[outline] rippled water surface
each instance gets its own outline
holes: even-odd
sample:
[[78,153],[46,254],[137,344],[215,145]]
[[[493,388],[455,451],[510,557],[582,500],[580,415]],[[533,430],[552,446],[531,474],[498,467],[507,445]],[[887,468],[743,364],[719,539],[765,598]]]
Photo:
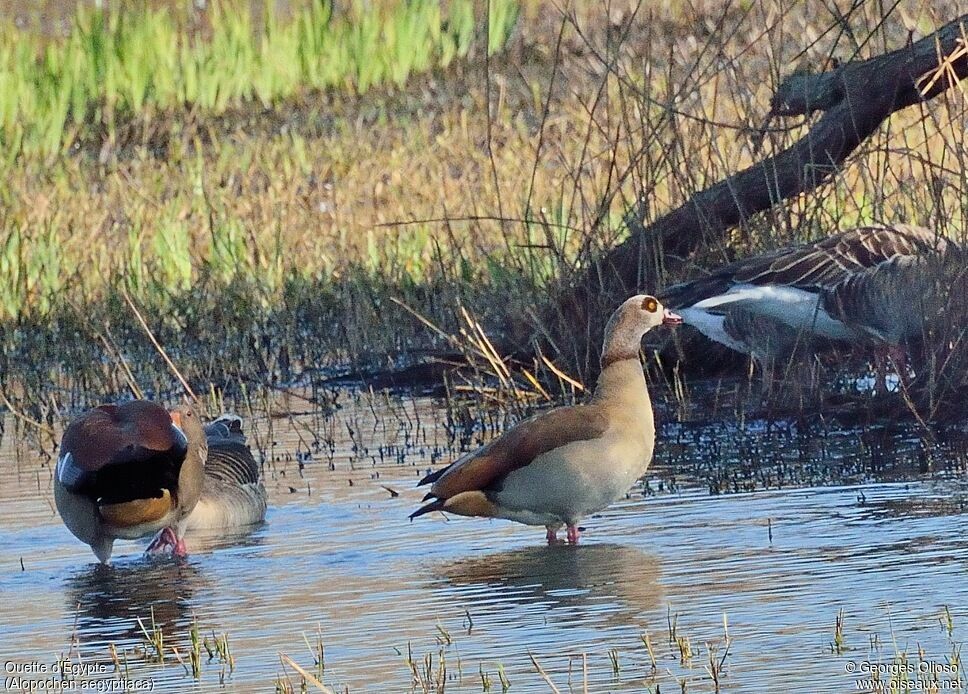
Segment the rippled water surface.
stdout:
[[[116,682],[114,652],[130,687],[152,685],[155,690],[272,691],[279,683],[299,687],[300,677],[288,658],[337,691],[502,691],[502,678],[516,691],[584,690],[623,691],[715,691],[715,674],[723,691],[857,691],[855,682],[872,663],[890,664],[905,655],[914,670],[932,667],[941,683],[968,676],[949,665],[968,633],[968,478],[962,434],[949,432],[940,446],[928,444],[910,432],[800,431],[789,428],[666,425],[660,435],[659,460],[625,501],[586,521],[583,545],[545,547],[543,530],[505,523],[434,516],[406,521],[424,493],[413,485],[429,467],[444,464],[464,443],[450,437],[446,413],[432,400],[343,395],[339,410],[253,420],[255,440],[267,450],[265,469],[271,504],[266,525],[230,538],[190,536],[187,561],[142,558],[143,543],[121,542],[111,567],[96,566],[92,553],[69,534],[54,511],[49,463],[5,436],[0,451],[0,657],[7,670],[44,667],[62,656],[96,671],[90,678]],[[203,647],[200,674],[192,677],[190,657],[192,624],[213,649],[212,660]],[[163,636],[164,663],[159,664],[141,626],[152,633],[152,621]],[[231,664],[214,652],[214,639],[227,635]],[[50,677],[36,671],[19,675],[27,681]],[[325,667],[314,661],[321,642]]]

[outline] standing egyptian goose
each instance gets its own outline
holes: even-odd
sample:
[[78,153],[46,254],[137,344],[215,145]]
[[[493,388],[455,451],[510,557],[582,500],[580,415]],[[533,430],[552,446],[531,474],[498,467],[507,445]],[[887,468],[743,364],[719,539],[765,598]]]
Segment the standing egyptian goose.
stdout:
[[420,485],[433,483],[425,500],[434,499],[413,513],[411,519],[433,511],[445,511],[459,515],[501,518],[528,524],[546,526],[548,543],[557,542],[557,531],[565,524],[569,543],[578,543],[578,520],[603,509],[624,495],[649,466],[653,455],[655,428],[651,403],[639,357],[641,339],[652,327],[681,323],[679,317],[664,309],[655,297],[639,295],[626,300],[612,315],[606,327],[599,379],[593,396],[588,404],[554,409],[522,421],[498,438],[421,480]]
[[781,353],[792,344],[819,339],[846,342],[875,347],[879,384],[883,383],[883,363],[885,355],[902,362],[904,343],[920,335],[926,320],[930,320],[940,299],[939,280],[957,264],[951,261],[961,252],[954,243],[925,228],[904,225],[859,227],[809,245],[782,249],[729,264],[707,277],[671,287],[660,296],[678,311],[686,324],[693,326],[709,338],[732,349],[764,359],[759,338],[772,323],[774,332],[783,335],[774,351]]
[[55,503],[66,526],[79,539],[89,545],[102,563],[109,563],[115,538],[134,539],[159,532],[153,546],[173,545],[177,554],[184,553],[185,520],[202,495],[207,444],[204,429],[192,408],[182,407],[169,412],[159,404],[147,401],[133,401],[118,405],[104,405],[84,413],[70,424],[63,435],[54,481]]

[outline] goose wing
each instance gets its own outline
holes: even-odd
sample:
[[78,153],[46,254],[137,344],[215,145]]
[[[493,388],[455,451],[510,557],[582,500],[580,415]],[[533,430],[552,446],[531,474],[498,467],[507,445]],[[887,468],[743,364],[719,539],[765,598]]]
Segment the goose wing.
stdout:
[[205,426],[208,451],[205,468],[206,477],[241,485],[259,483],[261,475],[260,468],[247,443],[242,427],[242,419],[234,415],[224,415]]
[[601,407],[595,404],[559,408],[538,414],[521,422],[496,439],[478,449],[463,456],[448,466],[428,475],[421,480],[418,486],[432,483],[432,488],[425,500],[437,498],[411,514],[412,518],[440,509],[445,500],[463,492],[487,490],[495,487],[511,472],[526,466],[545,453],[573,442],[597,438],[603,435],[608,425],[607,417]]
[[740,265],[733,278],[736,283],[762,285],[768,284],[815,290],[832,287],[856,274],[868,271],[901,256],[911,256],[938,250],[948,242],[930,229],[906,225],[859,227],[830,237],[810,245],[774,254],[770,257]]
[[174,427],[169,413],[160,405],[147,401],[133,401],[119,405],[102,405],[83,414],[69,425],[62,438],[57,469],[57,481],[69,491],[99,496],[115,487],[135,485],[144,477],[152,477],[152,486],[163,481],[167,487],[177,481],[178,470],[187,452],[187,440],[178,428]]
[[691,306],[705,299],[726,293],[734,285],[774,286],[816,291],[831,288],[855,275],[889,262],[898,257],[945,250],[950,242],[929,229],[908,225],[860,227],[835,235],[812,244],[783,248],[726,265],[705,277],[671,286],[660,295],[659,300],[673,308]]

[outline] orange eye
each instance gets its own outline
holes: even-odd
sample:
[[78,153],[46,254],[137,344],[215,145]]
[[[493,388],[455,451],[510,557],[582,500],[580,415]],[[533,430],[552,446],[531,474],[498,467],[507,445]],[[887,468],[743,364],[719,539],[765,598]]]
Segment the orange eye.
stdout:
[[658,307],[658,303],[656,299],[651,297],[649,297],[644,300],[642,304],[642,308],[648,312],[653,313],[657,311]]

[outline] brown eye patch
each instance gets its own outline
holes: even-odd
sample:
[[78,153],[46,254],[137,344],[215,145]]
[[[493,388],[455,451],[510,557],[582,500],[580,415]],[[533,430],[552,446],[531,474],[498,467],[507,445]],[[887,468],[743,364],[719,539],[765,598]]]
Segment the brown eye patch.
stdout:
[[656,312],[658,307],[658,303],[656,299],[651,297],[649,297],[644,300],[642,304],[642,308],[648,312],[652,313]]

